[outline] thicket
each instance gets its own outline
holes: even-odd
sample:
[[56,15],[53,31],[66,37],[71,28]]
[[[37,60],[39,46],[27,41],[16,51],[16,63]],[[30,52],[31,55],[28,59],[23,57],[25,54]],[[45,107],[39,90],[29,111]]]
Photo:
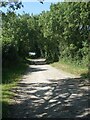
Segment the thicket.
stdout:
[[90,2],[78,2],[60,3],[60,2],[56,4],[51,4],[50,9],[51,10],[46,12],[44,11],[38,15],[28,15],[30,14],[17,15],[13,12],[7,12],[6,14],[2,13],[2,51],[3,65],[12,64],[16,62],[17,63],[19,59],[24,59],[29,56],[29,52],[32,51],[32,52],[36,52],[36,57],[45,57],[48,63],[58,61],[61,59],[72,61],[82,65],[87,66],[89,61],[88,57],[89,53],[89,44],[90,24]]
[[42,26],[42,29],[44,37],[46,41],[46,58],[50,58],[50,60],[55,61],[57,58],[57,60],[63,58],[67,60],[69,59],[71,61],[76,61],[79,65],[80,63],[85,65],[88,64],[89,43],[89,39],[90,25],[90,10],[89,12],[90,6],[90,2],[88,3],[80,3],[76,2],[78,3],[64,3],[52,4],[50,8],[50,11],[42,14],[39,19],[42,21],[39,21]]

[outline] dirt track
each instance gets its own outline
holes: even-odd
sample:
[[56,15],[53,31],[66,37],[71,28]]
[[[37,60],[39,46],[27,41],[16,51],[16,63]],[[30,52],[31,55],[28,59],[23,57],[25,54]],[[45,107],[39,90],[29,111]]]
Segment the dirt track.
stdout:
[[19,84],[18,82],[18,87],[12,90],[16,95],[13,100],[14,101],[12,105],[11,104],[10,109],[8,117],[15,118],[42,118],[40,117],[47,118],[68,118],[83,117],[87,117],[89,112],[90,112],[90,107],[88,103],[89,101],[89,91],[88,87],[89,83],[88,80],[84,80],[73,75],[56,69],[52,67],[49,65],[30,65],[26,73],[22,78],[22,79]]

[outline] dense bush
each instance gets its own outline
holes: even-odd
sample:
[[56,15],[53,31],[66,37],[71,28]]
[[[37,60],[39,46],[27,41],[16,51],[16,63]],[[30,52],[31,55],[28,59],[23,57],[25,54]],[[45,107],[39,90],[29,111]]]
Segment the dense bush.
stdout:
[[42,38],[47,40],[45,46],[44,44],[45,52],[45,58],[46,56],[47,60],[52,61],[54,62],[56,59],[59,60],[58,58],[62,58],[67,60],[68,59],[71,61],[76,61],[76,63],[81,63],[87,66],[88,58],[89,43],[88,36],[90,28],[90,24],[89,17],[90,13],[89,10],[90,6],[90,2],[86,3],[82,3],[76,2],[76,3],[71,2],[69,3],[64,3],[52,4],[49,12],[44,12],[40,15],[39,20],[39,24],[40,24],[43,36],[44,37]]

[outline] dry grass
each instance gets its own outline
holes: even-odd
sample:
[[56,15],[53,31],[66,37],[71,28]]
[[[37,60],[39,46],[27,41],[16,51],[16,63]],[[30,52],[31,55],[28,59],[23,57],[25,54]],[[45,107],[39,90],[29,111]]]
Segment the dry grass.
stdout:
[[68,63],[64,62],[65,61],[59,61],[61,62],[56,62],[50,65],[53,65],[51,66],[58,68],[56,69],[61,69],[62,70],[70,73],[73,74],[81,76],[83,74],[87,74],[88,72],[88,68],[86,67],[81,66],[74,64],[70,63],[72,64]]

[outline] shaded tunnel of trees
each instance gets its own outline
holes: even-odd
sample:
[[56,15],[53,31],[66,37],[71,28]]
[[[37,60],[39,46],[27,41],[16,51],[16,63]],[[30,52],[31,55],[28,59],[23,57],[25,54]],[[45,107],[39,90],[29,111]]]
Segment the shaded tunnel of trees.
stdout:
[[[90,59],[89,53],[90,49],[89,45],[90,35],[90,2],[61,2],[63,3],[58,2],[57,4],[51,4],[50,9],[50,11],[44,11],[38,15],[32,15],[25,13],[24,12],[21,16],[20,14],[17,15],[14,10],[20,8],[21,8],[22,4],[20,3],[16,3],[15,6],[10,5],[9,7],[13,9],[9,11],[9,10],[5,13],[1,11],[2,15],[2,35],[0,36],[0,40],[2,40],[2,65],[3,69],[4,67],[9,68],[10,64],[12,66],[17,64],[19,62],[24,60],[29,57],[29,52],[35,52],[36,54],[35,58],[45,58],[48,64],[49,63],[50,63],[58,61],[62,59],[66,60],[65,61],[69,60],[70,62],[74,62],[79,65],[90,67],[89,63]],[[61,98],[58,93],[61,92],[68,92],[68,96],[72,93],[74,94],[74,90],[71,85],[75,86],[76,93],[81,92],[80,88],[79,88],[82,83],[78,79],[77,85],[75,85],[76,79],[70,80],[67,84],[67,80],[63,80],[65,81],[64,83],[62,79],[62,84],[56,84],[56,85],[52,82],[50,90],[53,86],[54,88],[54,92],[52,89],[52,95],[49,100],[53,99],[56,95],[60,97],[57,98],[56,97],[57,102],[60,98],[61,99],[63,104],[64,99]],[[64,109],[68,109],[68,107],[73,110],[70,112],[75,116],[79,114],[79,113],[82,114],[85,109],[83,108],[87,108],[87,106],[81,107],[80,108],[81,111],[73,109],[73,108],[76,104],[79,105],[85,102],[87,100],[83,101],[83,99],[86,95],[88,97],[87,93],[84,89],[85,95],[85,96],[79,96],[78,99],[74,98],[73,99],[70,103],[70,104],[71,105]],[[48,99],[36,109],[35,113],[37,113],[37,115],[42,114],[42,110],[40,114],[38,111],[40,107],[41,109],[43,105],[44,107],[49,107],[49,109],[52,113],[53,109],[52,105],[55,105],[57,109],[57,115],[59,110],[58,106],[53,103],[51,103],[47,106]],[[52,117],[50,113],[46,110],[46,115],[44,116],[48,116]],[[26,104],[28,100],[24,101],[23,102],[23,103],[18,105],[20,108],[24,103]],[[2,4],[2,6],[6,7],[7,3],[6,4]],[[27,90],[27,85],[25,84],[22,86],[25,87],[25,85]],[[44,84],[40,84],[41,87],[44,87]],[[35,95],[39,94],[38,91],[35,93]],[[43,95],[44,97],[45,92],[44,90]],[[3,78],[3,83],[5,83],[4,79]],[[49,84],[45,84],[46,87]],[[63,87],[63,84],[65,84],[65,87]],[[66,91],[69,89],[70,87],[70,91]],[[31,86],[33,84],[28,85],[31,87]],[[36,70],[38,69],[34,70],[32,71],[38,71]],[[33,90],[30,88],[31,92]],[[79,104],[80,100],[82,102]],[[13,70],[11,69],[10,73]],[[69,96],[66,97],[69,99]],[[62,110],[63,106],[63,105],[61,107]],[[6,72],[2,72],[3,74]],[[12,113],[14,112],[16,111],[12,111]],[[8,79],[10,80],[9,76]],[[85,83],[87,83],[86,80]],[[35,85],[32,86],[35,87]],[[33,107],[33,105],[30,106]],[[1,27],[1,22],[0,25]],[[62,89],[59,88],[61,87]],[[74,101],[73,103],[71,102]]]
[[30,15],[26,13],[22,15],[18,14],[18,16],[15,12],[11,11],[7,11],[7,13],[2,13],[2,37],[1,35],[2,41],[2,51],[3,65],[6,65],[10,63],[14,63],[21,59],[24,59],[29,56],[28,52],[36,52],[36,58],[41,57],[46,58],[47,62],[49,63],[53,62],[58,61],[61,59],[65,59],[65,60],[69,59],[70,61],[74,61],[78,64],[83,64],[81,65],[87,66],[88,64],[89,41],[90,23],[90,2],[67,2],[69,3],[64,2],[60,3],[60,2],[56,4],[51,4],[50,9],[50,11],[43,11],[41,14],[37,15]]

